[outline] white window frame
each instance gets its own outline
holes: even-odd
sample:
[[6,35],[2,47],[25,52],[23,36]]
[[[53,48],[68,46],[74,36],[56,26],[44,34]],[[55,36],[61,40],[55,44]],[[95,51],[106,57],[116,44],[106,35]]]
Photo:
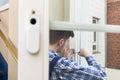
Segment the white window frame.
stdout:
[[120,26],[119,25],[115,25],[101,24],[83,24],[71,22],[59,21],[51,21],[50,24],[50,29],[53,30],[70,30],[83,31],[91,31],[104,32],[120,33]]

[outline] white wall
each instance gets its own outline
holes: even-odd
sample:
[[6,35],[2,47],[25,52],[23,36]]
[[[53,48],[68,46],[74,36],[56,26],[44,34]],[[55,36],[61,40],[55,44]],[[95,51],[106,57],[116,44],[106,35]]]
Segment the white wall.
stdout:
[[[88,13],[89,11],[88,15],[89,13],[89,18],[95,17],[101,18],[100,19],[100,24],[105,24],[106,18],[105,14],[106,16],[106,0],[91,0],[93,1],[89,1],[89,9]],[[90,16],[91,16],[92,17],[90,17]]]

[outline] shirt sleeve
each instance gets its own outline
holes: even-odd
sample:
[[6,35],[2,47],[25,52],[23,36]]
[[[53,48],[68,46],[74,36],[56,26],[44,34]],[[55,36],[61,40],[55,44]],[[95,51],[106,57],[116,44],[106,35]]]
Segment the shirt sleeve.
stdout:
[[[63,78],[61,79],[70,80],[82,80],[80,79],[87,80],[107,80],[107,77],[105,72],[100,65],[92,56],[88,56],[87,58],[86,56],[86,61],[87,61],[89,66],[84,66],[80,65],[76,62],[72,60],[66,59],[68,58],[63,58],[58,61],[55,67],[55,71],[59,74],[61,75],[59,77]],[[71,79],[68,79],[69,78]]]

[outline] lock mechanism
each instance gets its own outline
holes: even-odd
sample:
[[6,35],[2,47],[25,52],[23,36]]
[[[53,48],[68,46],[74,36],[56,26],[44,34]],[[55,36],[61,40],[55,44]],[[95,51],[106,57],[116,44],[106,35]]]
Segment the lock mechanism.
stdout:
[[25,28],[26,26],[26,47],[27,51],[31,54],[37,54],[38,53],[40,48],[39,49],[40,41],[40,13],[38,11],[34,10],[33,9],[27,17],[26,16],[26,20],[27,20],[25,24],[26,24]]

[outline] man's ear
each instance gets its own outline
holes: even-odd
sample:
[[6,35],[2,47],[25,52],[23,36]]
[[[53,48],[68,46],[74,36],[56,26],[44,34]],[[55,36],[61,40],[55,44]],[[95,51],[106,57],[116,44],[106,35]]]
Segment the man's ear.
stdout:
[[58,42],[58,46],[63,46],[65,43],[65,39],[61,38]]

